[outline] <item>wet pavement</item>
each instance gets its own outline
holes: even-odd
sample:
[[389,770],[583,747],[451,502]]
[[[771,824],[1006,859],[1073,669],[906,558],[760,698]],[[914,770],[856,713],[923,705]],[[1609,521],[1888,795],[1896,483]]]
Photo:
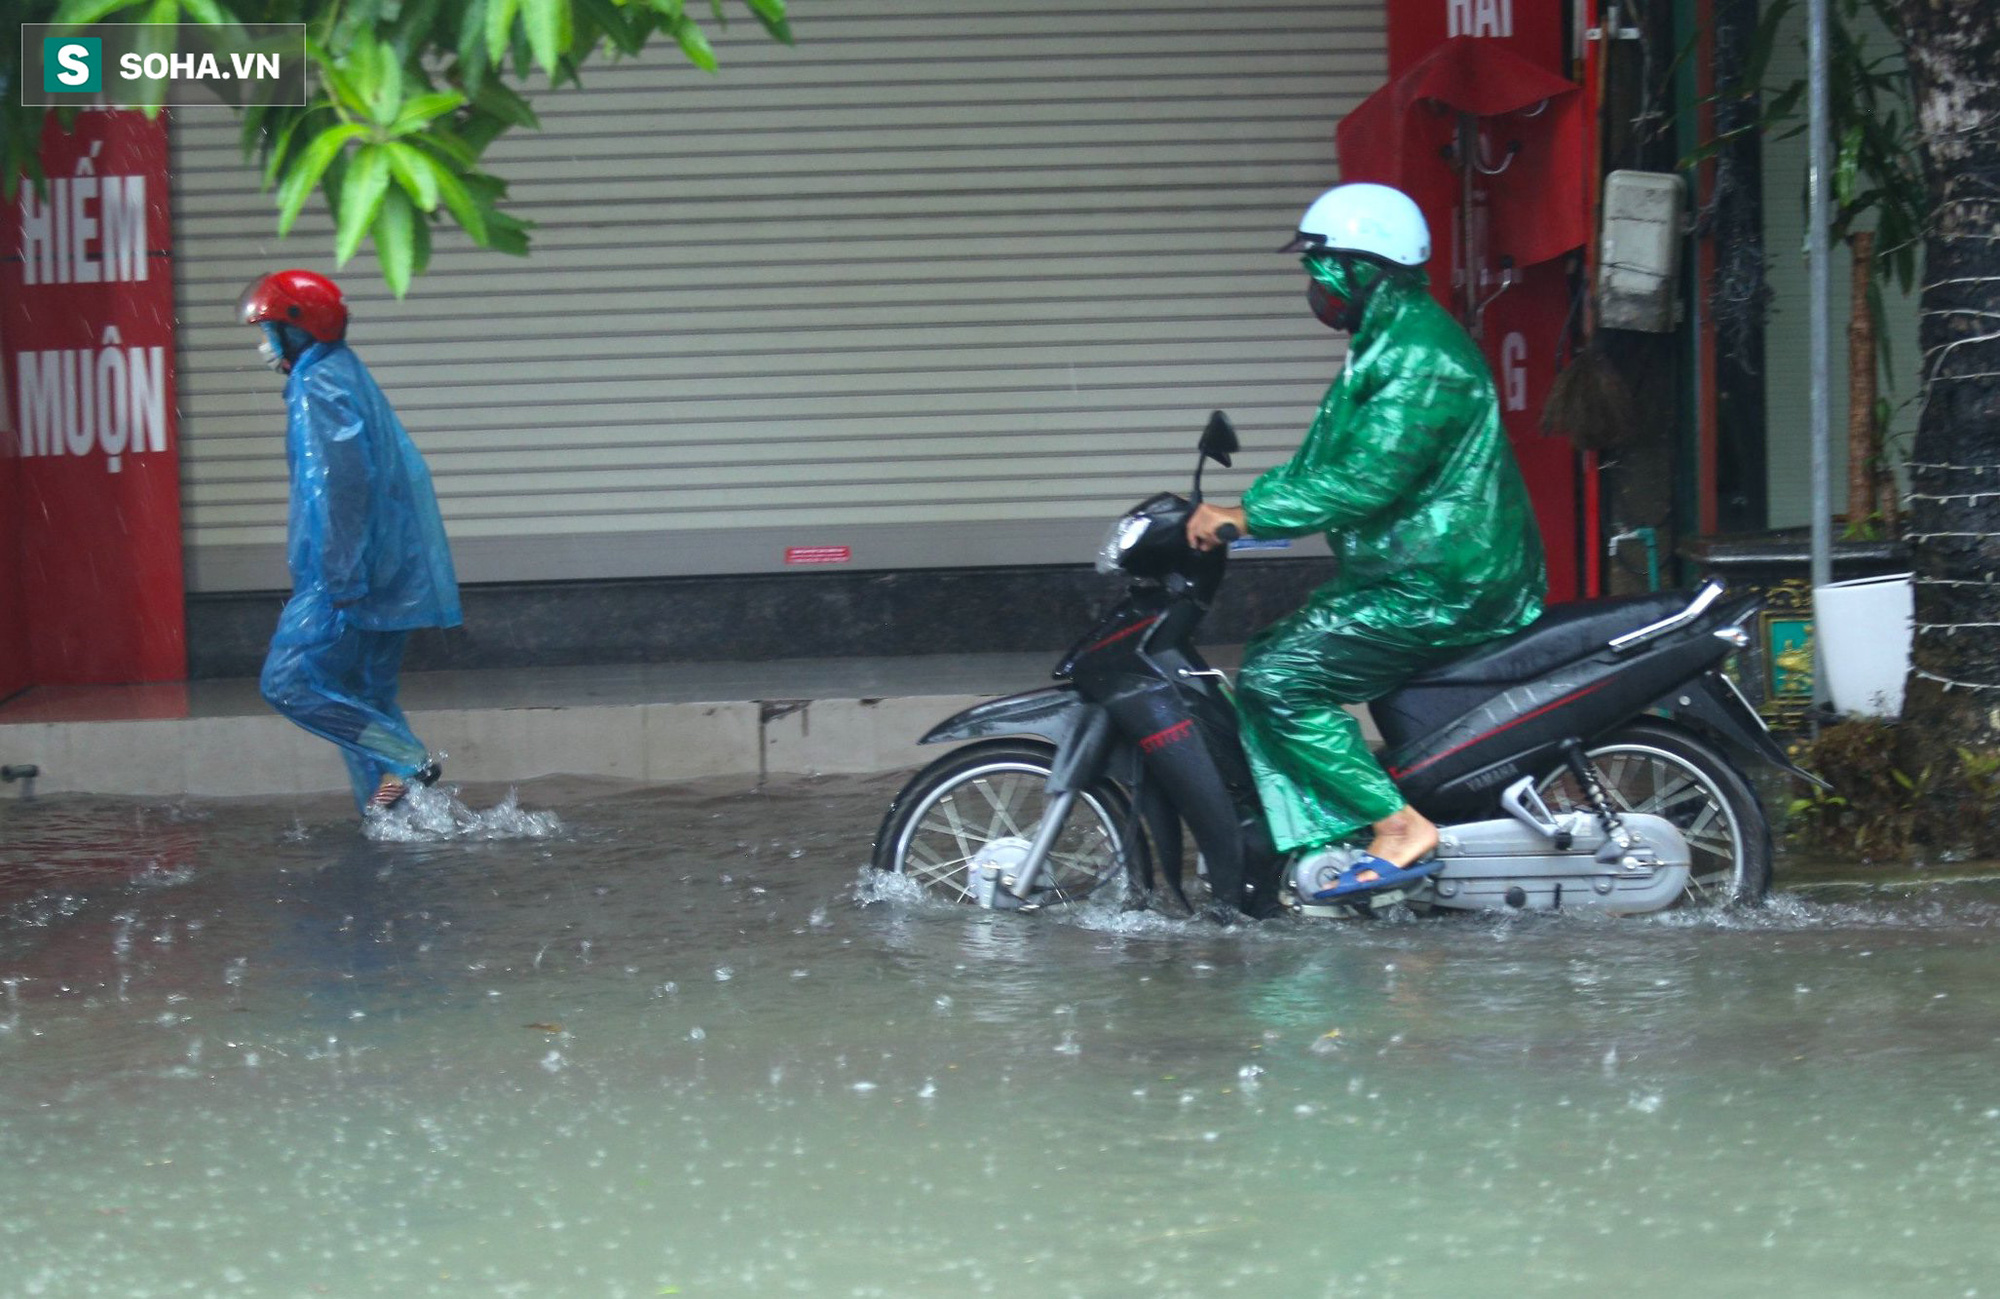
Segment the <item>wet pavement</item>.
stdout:
[[1067,916],[990,915],[926,903],[860,869],[893,777],[645,788],[550,782],[467,794],[475,816],[440,802],[398,842],[363,838],[343,799],[135,801],[57,797],[0,803],[0,1287],[5,1295],[1548,1295],[2000,1295],[2000,884],[1972,866],[1876,888],[1861,868],[1781,873],[1772,904],[1756,912],[1614,920],[1584,915],[1216,926],[1093,904]]

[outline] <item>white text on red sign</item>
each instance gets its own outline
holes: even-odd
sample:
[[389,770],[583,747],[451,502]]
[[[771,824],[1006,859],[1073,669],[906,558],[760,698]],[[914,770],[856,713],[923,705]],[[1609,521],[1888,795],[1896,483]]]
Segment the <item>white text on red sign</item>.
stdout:
[[1510,37],[1514,35],[1513,0],[1446,0],[1447,36]]
[[149,272],[146,239],[147,198],[144,175],[95,176],[89,158],[78,161],[75,176],[50,179],[46,202],[36,195],[33,185],[23,182],[19,196],[20,250],[25,285],[145,281]]
[[108,472],[121,472],[123,455],[165,451],[167,444],[164,346],[122,348],[116,326],[104,329],[101,348],[17,352],[13,358],[18,394],[19,453],[22,457],[83,456],[102,451]]

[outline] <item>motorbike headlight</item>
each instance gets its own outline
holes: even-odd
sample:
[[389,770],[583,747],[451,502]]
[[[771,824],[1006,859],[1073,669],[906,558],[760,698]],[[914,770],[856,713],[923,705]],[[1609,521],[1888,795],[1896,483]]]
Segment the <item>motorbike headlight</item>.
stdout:
[[1109,574],[1122,569],[1125,554],[1137,543],[1151,525],[1151,519],[1146,516],[1129,514],[1114,521],[1099,548],[1095,566],[1100,574]]

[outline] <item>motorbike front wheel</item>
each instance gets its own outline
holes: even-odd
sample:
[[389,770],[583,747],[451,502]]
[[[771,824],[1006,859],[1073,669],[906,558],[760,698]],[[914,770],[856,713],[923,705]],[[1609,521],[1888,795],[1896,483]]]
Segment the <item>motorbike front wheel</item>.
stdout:
[[[917,773],[892,802],[876,840],[873,863],[877,869],[907,876],[932,896],[951,902],[978,902],[971,866],[976,857],[1004,863],[1025,858],[1048,801],[1047,790],[1054,754],[1053,747],[1028,741],[1002,741],[968,746],[947,754]],[[1119,878],[1126,871],[1129,801],[1116,783],[1102,780],[1079,793],[1044,864],[1039,884],[1026,901],[1037,906],[1076,902]]]
[[[1690,848],[1690,879],[1676,905],[1702,907],[1761,903],[1771,883],[1773,849],[1770,823],[1753,788],[1726,757],[1682,728],[1640,721],[1622,728],[1585,748],[1613,807],[1618,811],[1661,815],[1680,829]],[[1588,798],[1568,769],[1560,769],[1542,782],[1539,792],[1549,807],[1558,813],[1591,809]]]

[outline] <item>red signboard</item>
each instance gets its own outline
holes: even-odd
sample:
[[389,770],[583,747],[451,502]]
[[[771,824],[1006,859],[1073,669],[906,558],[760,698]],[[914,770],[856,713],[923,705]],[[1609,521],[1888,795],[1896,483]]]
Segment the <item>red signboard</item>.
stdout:
[[[166,125],[136,112],[87,109],[66,134],[51,117],[44,127],[41,161],[48,180],[45,193],[24,182],[15,201],[0,206],[0,373],[10,404],[13,490],[16,498],[0,543],[19,576],[17,604],[25,629],[27,676],[34,684],[90,684],[169,680],[185,676],[185,642],[174,358],[174,325]],[[0,615],[9,593],[0,588]]]
[[1391,79],[1401,74],[1443,42],[1458,35],[1495,42],[1548,71],[1562,73],[1562,0],[1384,0],[1388,15],[1388,50]]
[[[20,587],[18,543],[20,511],[14,437],[11,419],[12,403],[5,384],[4,371],[0,371],[0,701],[31,685],[27,631]],[[4,332],[0,332],[0,355],[4,355],[5,341]]]

